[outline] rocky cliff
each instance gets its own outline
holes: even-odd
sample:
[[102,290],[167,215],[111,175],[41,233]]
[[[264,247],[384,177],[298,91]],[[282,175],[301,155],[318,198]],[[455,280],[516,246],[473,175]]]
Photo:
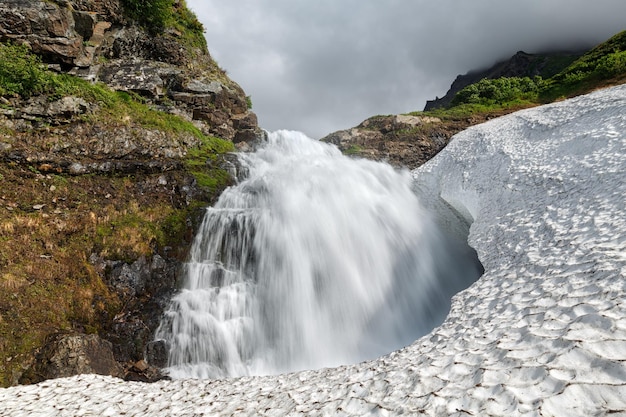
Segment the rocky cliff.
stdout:
[[[96,372],[143,380],[158,378],[157,371],[144,362],[147,352],[158,365],[158,348],[148,346],[161,313],[177,285],[178,273],[204,206],[210,203],[231,180],[235,168],[228,152],[262,135],[244,91],[219,68],[207,51],[200,24],[182,1],[138,2],[127,0],[64,0],[46,1],[0,0],[0,258],[0,386],[33,382],[52,377],[82,372]],[[138,4],[150,9],[142,16]]]
[[[188,28],[192,25],[201,25],[190,17],[184,3],[179,1],[172,5],[178,11],[171,14],[181,20],[180,25],[165,26],[158,34],[137,24],[125,14],[125,2],[118,0],[35,1],[17,0],[3,0],[0,4],[0,39],[26,44],[56,71],[72,74],[91,81],[102,82],[116,90],[136,92],[161,111],[173,113],[193,122],[206,134],[216,135],[235,142],[250,140],[258,133],[256,117],[248,108],[248,101],[243,90],[224,73],[211,58],[202,39],[195,39],[186,32],[197,32],[198,28]],[[34,108],[30,113],[36,116],[46,115],[50,108]]]

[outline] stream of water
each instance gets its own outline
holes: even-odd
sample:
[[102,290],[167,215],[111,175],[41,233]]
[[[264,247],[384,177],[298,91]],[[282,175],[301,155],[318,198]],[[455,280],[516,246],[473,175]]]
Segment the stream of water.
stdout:
[[345,157],[333,146],[312,140],[297,132],[280,131],[269,134],[268,144],[256,152],[239,156],[248,174],[247,179],[226,190],[214,207],[208,208],[186,264],[184,288],[175,296],[156,334],[156,339],[164,339],[169,347],[168,374],[174,378],[216,378],[277,373],[334,366],[373,358],[407,345],[442,322],[449,309],[451,296],[475,281],[482,272],[473,252],[465,244],[446,237],[421,205],[413,189],[409,172],[396,170],[387,164]]

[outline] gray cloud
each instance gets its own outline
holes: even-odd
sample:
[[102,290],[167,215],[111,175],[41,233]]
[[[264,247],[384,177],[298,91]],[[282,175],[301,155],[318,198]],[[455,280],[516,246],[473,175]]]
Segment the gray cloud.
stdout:
[[250,94],[261,125],[270,131],[283,128],[303,131],[313,137],[320,137],[332,131],[351,127],[369,116],[422,110],[426,100],[444,95],[456,74],[488,66],[521,50],[531,52],[592,46],[625,29],[626,4],[625,0],[475,0],[471,1],[451,0],[319,0],[315,2],[300,0],[187,0],[204,24],[210,52],[222,67]]

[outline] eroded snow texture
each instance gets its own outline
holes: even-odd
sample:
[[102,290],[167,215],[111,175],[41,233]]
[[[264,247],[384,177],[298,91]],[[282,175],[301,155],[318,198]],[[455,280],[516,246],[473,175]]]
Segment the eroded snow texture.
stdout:
[[430,163],[415,172],[416,186],[422,194],[440,198],[471,222],[470,243],[476,248],[486,272],[478,282],[454,298],[452,309],[444,324],[409,347],[373,361],[337,368],[276,376],[217,381],[185,380],[148,384],[124,382],[114,378],[86,375],[0,390],[0,416],[100,416],[135,415],[168,416],[233,415],[338,415],[342,416],[385,415],[577,416],[626,415],[626,152],[626,85],[564,102],[519,112],[464,131]]

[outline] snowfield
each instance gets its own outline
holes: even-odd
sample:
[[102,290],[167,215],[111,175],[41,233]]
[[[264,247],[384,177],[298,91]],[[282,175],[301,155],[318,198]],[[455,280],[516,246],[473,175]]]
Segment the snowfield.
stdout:
[[469,239],[485,268],[485,273],[475,284],[454,298],[451,313],[442,325],[408,347],[373,361],[336,368],[266,377],[249,377],[222,381],[193,380],[162,381],[154,384],[132,383],[109,377],[85,375],[0,390],[0,416],[197,416],[206,415],[277,416],[290,415],[389,416],[393,415],[470,416],[626,416],[626,85],[499,118],[460,133],[437,157],[413,173],[419,192],[450,206],[471,225]]

